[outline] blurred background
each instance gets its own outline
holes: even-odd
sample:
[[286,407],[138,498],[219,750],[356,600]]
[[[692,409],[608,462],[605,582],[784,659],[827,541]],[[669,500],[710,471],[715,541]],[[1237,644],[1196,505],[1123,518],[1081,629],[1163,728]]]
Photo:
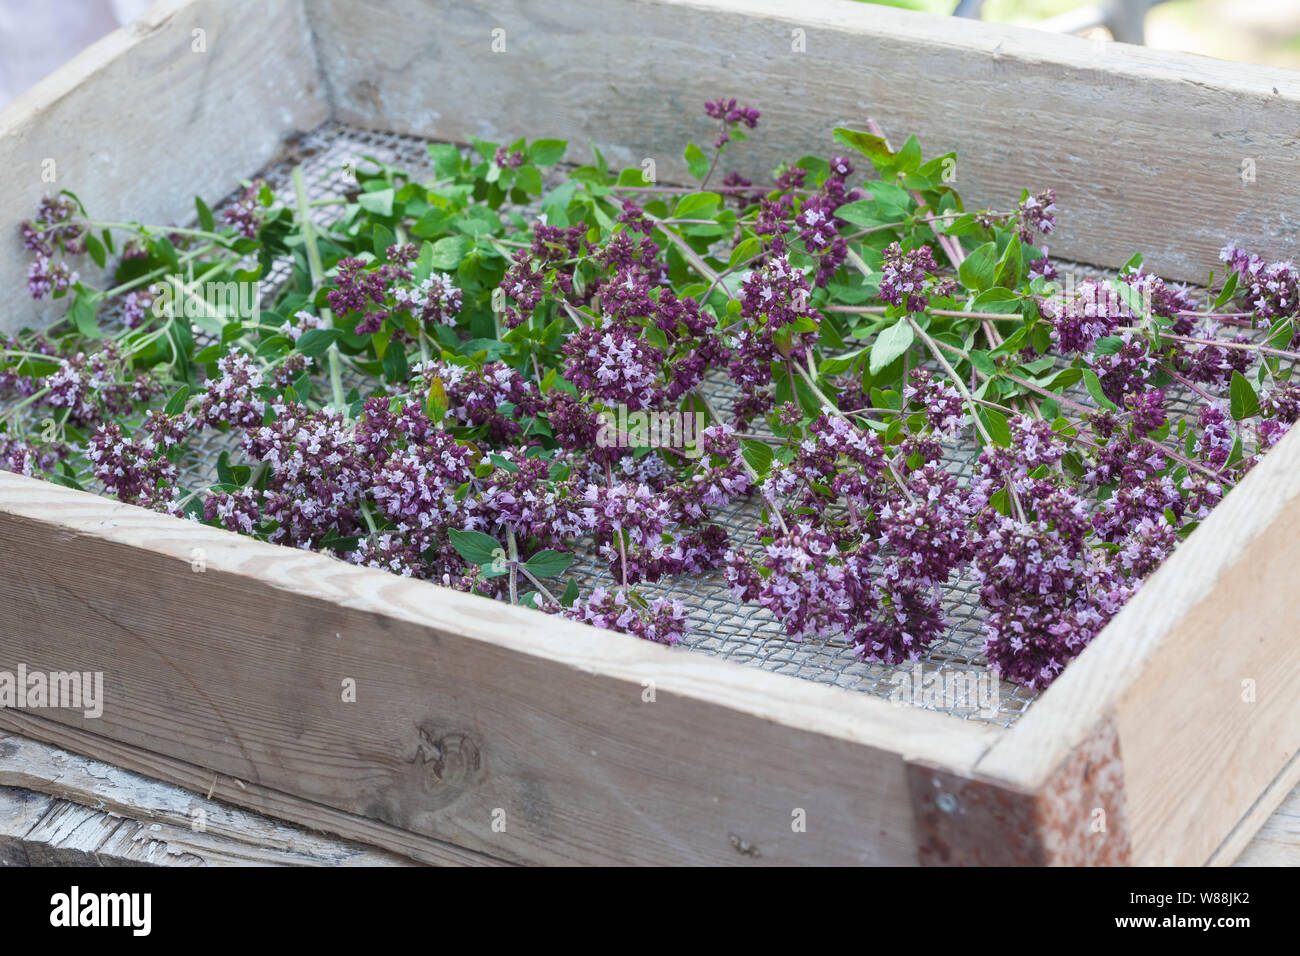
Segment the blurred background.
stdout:
[[[876,0],[864,1],[947,16],[959,11],[989,21],[1125,40],[1125,28],[1135,24],[1139,33],[1133,39],[1142,39],[1148,47],[1196,53],[1226,59],[1300,69],[1300,0],[1155,0],[1098,0],[1095,4],[1072,0]],[[1110,20],[1112,29],[1094,24]]]
[[[1078,0],[841,0],[846,2],[871,2],[947,16],[958,12],[990,21],[1137,42],[1156,48],[1186,51],[1226,59],[1300,69],[1300,0],[1114,0],[1098,0],[1092,4]],[[109,31],[131,20],[149,7],[151,0],[0,0],[0,107]]]

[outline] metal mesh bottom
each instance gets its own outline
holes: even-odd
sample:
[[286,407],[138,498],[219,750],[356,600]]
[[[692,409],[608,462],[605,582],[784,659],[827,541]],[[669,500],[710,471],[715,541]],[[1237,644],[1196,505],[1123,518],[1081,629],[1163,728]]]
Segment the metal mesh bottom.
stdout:
[[[843,641],[793,641],[784,636],[780,623],[768,610],[732,600],[721,572],[706,575],[686,576],[639,588],[647,597],[668,596],[680,599],[688,608],[692,627],[685,640],[685,650],[884,698],[895,696],[905,675],[910,685],[913,665],[898,667],[860,661]],[[987,672],[982,651],[982,614],[973,578],[962,575],[944,589],[944,609],[950,623],[946,634],[922,659],[923,672],[932,682],[936,671],[948,687],[981,687],[978,705],[968,696],[907,699],[913,705],[1003,727],[1010,726],[1034,700],[1036,693],[1009,682],[998,682]],[[294,204],[291,170],[301,164],[310,200],[339,197],[354,184],[343,167],[370,157],[424,179],[433,178],[424,138],[344,127],[331,122],[295,140],[282,158],[259,173],[283,202]],[[238,435],[205,430],[180,464],[182,485],[193,489],[216,481],[216,461],[225,450],[237,461]],[[739,544],[751,543],[761,507],[755,499],[716,513],[715,518]],[[585,589],[598,584],[614,586],[606,564],[589,552],[576,561],[569,574]],[[968,473],[975,451],[973,443],[949,450],[948,468]],[[270,301],[291,270],[288,261],[280,263],[263,281],[265,301]],[[730,405],[729,384],[723,380],[706,389],[717,408]],[[335,216],[335,206],[313,207],[312,219],[325,227]],[[346,387],[363,384],[359,379],[346,382]]]
[[[912,669],[858,661],[851,647],[841,641],[788,640],[780,623],[768,610],[732,600],[721,572],[637,586],[647,597],[666,596],[678,598],[688,607],[692,627],[683,644],[687,650],[888,699],[896,690],[901,676]],[[301,163],[310,199],[340,196],[350,184],[343,165],[361,163],[366,155],[419,177],[433,176],[425,146],[431,140],[327,124],[293,144],[288,156],[259,173],[283,201],[292,202],[291,170]],[[944,637],[922,659],[926,675],[940,668],[945,675],[968,675],[993,683],[981,652],[983,615],[973,579],[967,576],[954,579],[944,591],[944,606],[950,625]],[[990,696],[981,699],[979,709],[960,699],[947,705],[931,702],[924,706],[960,717],[1009,727],[1026,709],[1036,693],[1003,681]],[[186,480],[193,486],[211,481],[218,454],[237,445],[237,437],[208,432],[186,469]],[[735,543],[751,541],[761,504],[751,499],[714,514],[715,520],[726,528]],[[605,562],[590,552],[580,556],[570,573],[581,587],[615,586]],[[948,467],[968,472],[975,449],[972,445],[949,451]],[[730,405],[730,385],[723,380],[706,389],[717,408]],[[325,225],[333,215],[330,207],[316,207],[312,218]],[[287,275],[287,265],[268,279],[268,287]]]

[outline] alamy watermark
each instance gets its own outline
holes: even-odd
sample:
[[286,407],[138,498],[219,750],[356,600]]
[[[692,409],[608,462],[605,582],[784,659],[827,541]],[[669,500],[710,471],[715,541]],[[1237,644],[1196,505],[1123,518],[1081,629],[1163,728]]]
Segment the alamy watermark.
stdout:
[[183,317],[188,319],[215,318],[227,323],[237,320],[248,321],[257,319],[260,315],[261,285],[260,281],[201,281],[187,282],[181,276],[171,275],[166,280],[154,284],[150,290],[153,294],[152,311],[157,318]]
[[701,412],[657,411],[641,411],[629,412],[626,406],[621,405],[614,411],[604,411],[599,414],[600,425],[596,438],[598,446],[626,448],[662,448],[674,450],[688,458],[694,459],[702,456],[701,434],[707,426],[707,416]]
[[56,893],[50,897],[51,912],[49,919],[50,925],[57,928],[106,927],[129,928],[136,937],[149,936],[151,931],[152,894],[147,892],[116,893],[106,892],[82,892],[79,886],[73,885],[67,893]]
[[997,716],[1000,700],[1000,680],[987,671],[972,671],[938,668],[926,671],[920,662],[915,662],[910,670],[901,670],[893,679],[894,688],[887,699],[897,706],[910,706],[959,713],[976,713],[987,719]]
[[87,719],[100,718],[103,712],[103,672],[57,671],[28,671],[26,664],[19,664],[16,672],[0,671],[0,709],[62,709],[81,710]]

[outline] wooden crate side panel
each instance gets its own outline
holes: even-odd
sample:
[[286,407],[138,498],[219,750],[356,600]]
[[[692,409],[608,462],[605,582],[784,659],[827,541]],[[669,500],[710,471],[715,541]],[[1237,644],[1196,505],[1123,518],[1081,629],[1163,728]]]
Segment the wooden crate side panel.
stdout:
[[[0,285],[9,290],[23,290],[31,254],[20,246],[18,222],[35,214],[42,192],[68,189],[79,196],[96,219],[178,224],[194,218],[194,194],[214,203],[276,155],[290,131],[311,129],[329,116],[303,8],[297,0],[164,0],[131,25],[108,36],[0,111],[0,256]],[[62,315],[67,301],[36,303],[15,293],[0,310],[0,333]],[[88,278],[95,266],[84,256],[75,265]]]
[[[1278,802],[1297,778],[1294,764],[1280,787],[1273,782],[1300,752],[1300,617],[1296,604],[1295,575],[1300,559],[1300,502],[1292,501],[1263,538],[1257,539],[1220,578],[1212,594],[1185,617],[1115,704],[1120,733],[1132,762],[1129,785],[1136,860],[1145,865],[1199,865],[1210,859],[1218,845],[1271,787]],[[1266,813],[1254,817],[1248,836],[1268,817]]]
[[1039,787],[1086,729],[1113,710],[1125,762],[1126,794],[1134,864],[1204,864],[1229,835],[1239,842],[1265,819],[1256,806],[1261,799],[1279,800],[1296,777],[1300,736],[1300,643],[1296,639],[1295,569],[1300,562],[1300,431],[1288,434],[1158,570],[1104,632],[978,763],[980,773],[1030,789]]
[[[662,180],[688,182],[682,152],[688,138],[708,148],[718,131],[701,110],[704,100],[733,95],[763,111],[752,141],[732,147],[723,165],[765,182],[777,161],[849,151],[831,142],[832,126],[862,127],[874,116],[897,144],[914,132],[929,156],[957,149],[956,183],[971,208],[1011,209],[1023,188],[1058,190],[1059,227],[1049,244],[1057,256],[1114,267],[1143,250],[1148,268],[1180,280],[1204,281],[1225,242],[1238,237],[1266,255],[1287,256],[1299,249],[1293,225],[1299,216],[1300,75],[1286,71],[835,0],[719,2],[715,0],[532,3],[527,0],[391,0],[359,21],[349,0],[319,0],[307,6],[337,117],[350,123],[454,140],[474,136],[506,143],[521,135],[566,137],[574,144],[570,157],[587,161],[590,140],[617,166],[635,166],[652,157]],[[1244,183],[1242,163],[1250,159],[1256,180]]]
[[[106,708],[98,720],[65,710],[39,713],[62,724],[506,860],[547,863],[618,862],[908,863],[916,860],[904,757],[931,759],[959,770],[972,766],[993,735],[935,714],[897,710],[883,701],[706,659],[307,553],[274,546],[4,473],[0,477],[0,661],[4,669],[104,671]],[[344,681],[356,681],[356,703],[343,702]]]

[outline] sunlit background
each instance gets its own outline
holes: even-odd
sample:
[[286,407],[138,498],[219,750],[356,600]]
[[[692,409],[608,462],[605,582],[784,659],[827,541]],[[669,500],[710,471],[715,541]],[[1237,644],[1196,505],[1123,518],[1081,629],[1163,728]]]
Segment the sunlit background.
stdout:
[[[1144,19],[1145,44],[1152,48],[1184,51],[1226,59],[1300,69],[1300,0],[1172,0],[1151,6]],[[1091,9],[1103,13],[1110,4],[1104,1],[1092,4],[1075,0],[986,0],[980,6],[980,18],[988,21],[1036,27],[1065,27]],[[946,15],[954,13],[959,0],[869,0],[886,5]],[[1106,29],[1098,27],[1091,31],[1070,31],[1108,36]]]

